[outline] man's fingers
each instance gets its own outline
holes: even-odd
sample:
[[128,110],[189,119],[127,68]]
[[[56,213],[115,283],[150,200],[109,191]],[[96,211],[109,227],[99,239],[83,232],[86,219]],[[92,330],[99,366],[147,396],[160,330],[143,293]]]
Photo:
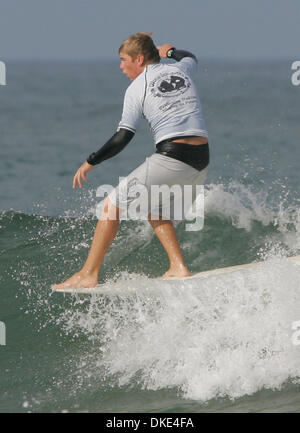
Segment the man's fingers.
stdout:
[[167,53],[173,46],[170,44],[165,44],[161,46],[157,46],[157,48],[159,52],[160,57],[166,58],[167,57]]
[[80,174],[77,172],[74,177],[73,183],[73,187],[76,188],[77,185],[80,185]]
[[87,184],[88,182],[86,175],[84,171],[78,170],[75,175],[73,179],[73,188],[76,188],[77,184],[80,188],[82,188],[82,184],[81,179],[83,179]]
[[77,188],[76,187],[78,183],[78,178],[77,180],[78,176],[78,171],[77,171],[74,176],[73,181],[73,188]]

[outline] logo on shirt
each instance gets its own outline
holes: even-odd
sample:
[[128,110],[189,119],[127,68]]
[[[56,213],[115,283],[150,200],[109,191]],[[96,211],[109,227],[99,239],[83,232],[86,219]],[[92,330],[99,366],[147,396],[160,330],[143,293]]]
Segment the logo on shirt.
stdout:
[[186,92],[191,85],[189,78],[180,72],[174,73],[165,73],[155,78],[150,84],[150,88],[151,92],[154,96],[163,97],[168,97],[177,96]]

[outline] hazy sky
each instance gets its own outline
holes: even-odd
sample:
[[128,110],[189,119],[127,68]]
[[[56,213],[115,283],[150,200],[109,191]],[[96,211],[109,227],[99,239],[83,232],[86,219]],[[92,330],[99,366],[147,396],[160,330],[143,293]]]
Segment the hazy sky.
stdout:
[[300,0],[0,0],[0,60],[23,59],[93,59],[118,58],[118,48],[122,40],[138,31],[154,31],[153,40],[158,44],[169,42],[180,48],[189,49],[199,56],[218,58],[285,58],[293,60],[300,60],[299,37]]

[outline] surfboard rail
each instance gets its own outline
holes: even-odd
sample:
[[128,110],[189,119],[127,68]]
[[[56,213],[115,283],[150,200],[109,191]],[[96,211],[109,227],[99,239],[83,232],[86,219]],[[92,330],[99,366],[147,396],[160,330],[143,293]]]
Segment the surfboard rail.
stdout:
[[[225,274],[247,269],[260,267],[272,262],[274,260],[286,260],[292,264],[300,266],[300,255],[284,258],[274,258],[273,260],[252,262],[252,263],[237,265],[215,269],[199,272],[187,277],[177,278],[179,277],[173,277],[163,278],[163,277],[152,279],[158,281],[176,281],[207,278],[207,277]],[[69,293],[78,294],[101,294],[109,292],[109,287],[106,283],[100,284],[92,288],[76,287],[78,288],[70,287],[58,290],[52,288],[53,292]],[[131,279],[127,280],[127,285],[129,285],[136,280]]]

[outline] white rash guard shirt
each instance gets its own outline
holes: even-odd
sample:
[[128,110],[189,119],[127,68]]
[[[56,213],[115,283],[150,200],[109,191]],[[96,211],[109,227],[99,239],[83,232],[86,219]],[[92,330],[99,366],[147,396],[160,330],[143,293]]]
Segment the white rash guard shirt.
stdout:
[[178,62],[170,64],[157,63],[146,66],[144,70],[137,78],[132,81],[125,94],[122,117],[117,130],[121,128],[136,132],[138,122],[142,116],[146,118],[150,126],[156,144],[169,138],[184,136],[208,136],[203,117],[201,104],[197,89],[191,77],[195,71],[197,66],[197,61],[190,57],[185,57]]

